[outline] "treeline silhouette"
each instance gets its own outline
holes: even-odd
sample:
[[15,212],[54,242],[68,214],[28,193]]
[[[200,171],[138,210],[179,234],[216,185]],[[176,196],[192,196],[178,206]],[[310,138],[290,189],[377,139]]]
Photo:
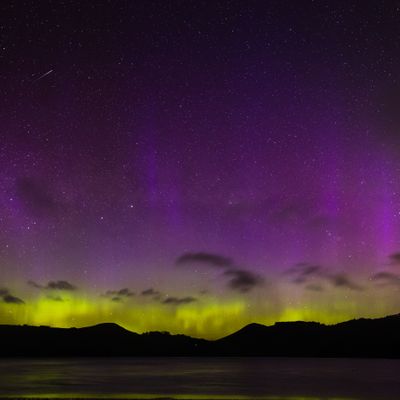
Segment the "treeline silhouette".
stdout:
[[277,323],[271,327],[258,324],[251,324],[230,335],[215,341],[193,338],[183,335],[172,335],[167,332],[153,332],[142,334],[131,332],[112,322],[84,328],[62,328],[4,325],[0,325],[0,357],[53,357],[114,356],[275,356],[298,357],[371,357],[400,358],[400,314],[377,319],[359,319],[333,325],[325,325],[313,322],[295,322]]

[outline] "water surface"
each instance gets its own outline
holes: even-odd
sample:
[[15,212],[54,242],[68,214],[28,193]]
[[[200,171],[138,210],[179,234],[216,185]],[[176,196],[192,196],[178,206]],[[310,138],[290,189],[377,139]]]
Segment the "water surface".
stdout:
[[400,400],[400,360],[302,359],[278,358],[104,358],[86,359],[0,359],[0,398],[43,398],[142,399],[165,398],[188,399],[237,399],[324,400]]

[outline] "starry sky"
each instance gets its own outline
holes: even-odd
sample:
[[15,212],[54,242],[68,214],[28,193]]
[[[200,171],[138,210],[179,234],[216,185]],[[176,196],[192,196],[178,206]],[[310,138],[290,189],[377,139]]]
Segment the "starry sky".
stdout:
[[81,326],[111,321],[138,332],[161,330],[209,338],[224,336],[250,322],[271,324],[277,321],[308,320],[333,323],[356,317],[376,317],[400,312],[400,2],[394,1],[30,1],[3,1],[0,9],[0,323],[63,326]]

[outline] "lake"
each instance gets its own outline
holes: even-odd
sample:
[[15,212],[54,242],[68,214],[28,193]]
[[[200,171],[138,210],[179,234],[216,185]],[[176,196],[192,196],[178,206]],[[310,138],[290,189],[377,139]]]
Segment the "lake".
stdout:
[[170,398],[199,400],[204,399],[252,399],[315,400],[319,399],[350,400],[366,399],[377,400],[400,400],[400,360],[321,359],[265,358],[94,358],[90,359],[0,359],[0,398],[43,398],[142,399]]

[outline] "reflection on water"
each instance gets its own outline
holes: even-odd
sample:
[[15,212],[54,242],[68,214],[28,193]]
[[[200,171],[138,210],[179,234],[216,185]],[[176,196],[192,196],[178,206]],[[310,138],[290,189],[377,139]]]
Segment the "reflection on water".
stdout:
[[145,399],[166,398],[204,400],[212,399],[221,400],[263,399],[272,400],[400,400],[400,360],[303,359],[273,358],[138,358],[119,359],[94,359],[0,360],[0,398],[38,398]]

